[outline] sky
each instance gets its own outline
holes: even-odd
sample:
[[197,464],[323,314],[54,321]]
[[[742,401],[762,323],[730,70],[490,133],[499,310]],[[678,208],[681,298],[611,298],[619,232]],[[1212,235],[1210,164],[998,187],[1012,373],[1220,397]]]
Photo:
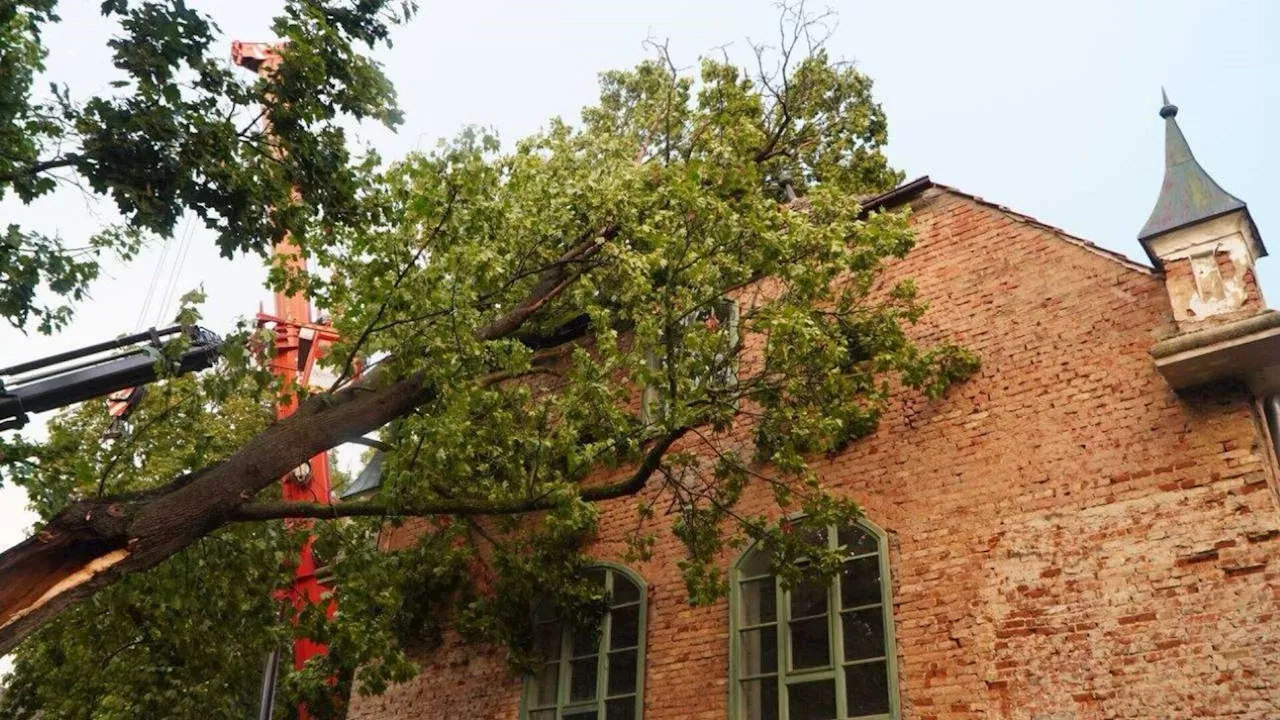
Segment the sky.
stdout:
[[[1161,85],[1181,109],[1178,119],[1199,161],[1224,188],[1247,202],[1264,240],[1280,242],[1280,145],[1263,121],[1280,103],[1280,3],[1263,0],[1225,2],[1077,0],[1069,3],[921,0],[909,3],[855,0],[809,1],[810,9],[834,9],[839,22],[827,46],[834,57],[855,61],[871,78],[889,119],[891,163],[912,178],[924,175],[1031,216],[1146,263],[1135,237],[1154,204],[1163,172],[1163,123],[1158,117]],[[426,150],[470,124],[492,127],[508,142],[536,130],[557,114],[571,120],[595,97],[599,71],[630,66],[647,56],[646,38],[666,39],[677,65],[695,69],[698,57],[725,48],[733,59],[749,59],[749,40],[768,42],[776,37],[778,12],[769,0],[646,0],[642,2],[567,0],[527,2],[421,0],[419,17],[395,34],[395,47],[377,54],[398,89],[406,120],[396,133],[371,128],[363,137],[387,159],[418,149]],[[158,243],[130,264],[108,266],[68,329],[54,337],[28,336],[0,326],[0,367],[78,347],[172,319],[178,295],[199,285],[208,293],[204,325],[225,330],[269,300],[260,259],[220,259],[208,233],[184,226],[167,248]],[[115,77],[103,40],[113,29],[96,15],[97,2],[74,0],[60,5],[63,22],[48,32],[48,74],[81,94],[106,91]],[[28,207],[0,201],[6,222],[18,222],[76,243],[113,216],[111,209],[69,189]],[[212,14],[227,40],[268,41],[270,20],[284,3],[271,0],[188,0]],[[20,489],[0,487],[0,549],[22,540],[33,522]],[[1280,299],[1280,261],[1263,259],[1258,267],[1264,294]],[[142,312],[155,276],[151,307]],[[39,416],[27,430],[41,433]]]

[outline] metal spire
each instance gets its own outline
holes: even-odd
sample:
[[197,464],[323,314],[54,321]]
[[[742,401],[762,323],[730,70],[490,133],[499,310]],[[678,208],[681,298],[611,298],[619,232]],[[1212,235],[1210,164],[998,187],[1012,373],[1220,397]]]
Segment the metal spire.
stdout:
[[1150,217],[1138,235],[1139,240],[1144,243],[1152,237],[1246,207],[1244,202],[1224,191],[1196,161],[1176,120],[1178,108],[1169,101],[1167,94],[1162,87],[1163,105],[1159,113],[1166,125],[1166,167],[1161,191]]

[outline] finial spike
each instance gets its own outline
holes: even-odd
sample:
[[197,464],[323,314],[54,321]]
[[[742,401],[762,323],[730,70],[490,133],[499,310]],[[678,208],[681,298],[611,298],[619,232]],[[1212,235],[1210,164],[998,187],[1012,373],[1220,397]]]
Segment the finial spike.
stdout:
[[1163,86],[1162,85],[1161,90],[1163,105],[1161,108],[1159,113],[1161,117],[1167,119],[1175,117],[1178,111],[1177,106],[1171,103]]

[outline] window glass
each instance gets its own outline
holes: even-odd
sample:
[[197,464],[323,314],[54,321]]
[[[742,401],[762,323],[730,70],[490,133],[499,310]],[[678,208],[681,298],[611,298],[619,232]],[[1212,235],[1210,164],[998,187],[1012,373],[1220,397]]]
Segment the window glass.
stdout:
[[612,613],[611,632],[611,648],[625,648],[637,646],[639,626],[639,605],[637,604],[615,609]]
[[792,669],[797,670],[826,667],[830,666],[830,648],[828,635],[829,623],[825,616],[790,622],[790,628]]
[[841,527],[838,532],[838,546],[844,548],[847,555],[852,556],[877,553],[878,544],[877,538],[865,528],[858,526]]
[[635,693],[636,687],[637,657],[637,649],[610,653],[608,668],[608,694],[612,696]]
[[741,604],[742,610],[740,620],[744,626],[749,626],[774,622],[776,618],[776,581],[772,576],[760,579],[746,581],[741,584]]
[[844,553],[848,560],[830,584],[809,582],[784,590],[773,576],[766,552],[752,550],[744,556],[735,568],[731,607],[734,661],[733,717],[737,720],[886,720],[898,717],[891,679],[896,672],[892,648],[892,607],[882,572],[885,558],[882,536],[870,527],[861,525],[814,532],[807,540]]
[[741,682],[741,705],[745,717],[756,718],[760,720],[776,720],[778,716],[778,684],[776,678],[765,678],[754,680],[746,680]]
[[559,662],[550,662],[545,664],[535,677],[533,692],[533,703],[535,707],[553,706],[556,701],[559,673]]
[[865,663],[852,665],[845,669],[847,702],[850,716],[855,717],[889,713],[888,681],[885,663]]
[[744,676],[753,676],[777,671],[777,630],[772,628],[741,630],[741,644],[742,672]]
[[800,618],[827,614],[828,586],[824,584],[805,583],[792,589],[790,594],[791,600],[791,618]]
[[789,720],[828,720],[837,717],[835,682],[831,680],[819,680],[792,684],[788,688],[788,706]]
[[558,619],[547,603],[540,603],[534,610],[534,648],[544,659],[544,663],[526,679],[524,700],[526,720],[636,720],[641,714],[640,682],[643,675],[643,631],[645,596],[643,587],[624,572],[610,568],[595,568],[588,577],[599,582],[609,598],[609,610],[596,628],[577,628]]
[[884,626],[881,607],[846,612],[841,614],[841,623],[843,634],[843,645],[845,660],[856,660],[883,657],[885,649]]
[[876,555],[847,561],[840,578],[842,607],[849,608],[881,603],[881,593],[879,571],[879,559]]

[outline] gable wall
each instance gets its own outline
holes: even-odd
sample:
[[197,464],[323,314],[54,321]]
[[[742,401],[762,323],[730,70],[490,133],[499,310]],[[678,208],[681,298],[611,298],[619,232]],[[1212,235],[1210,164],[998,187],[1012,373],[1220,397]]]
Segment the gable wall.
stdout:
[[[1280,524],[1269,457],[1245,393],[1223,386],[1180,398],[1169,390],[1146,352],[1158,335],[1172,333],[1173,320],[1161,278],[1068,242],[1048,230],[951,192],[933,188],[914,203],[919,245],[892,273],[913,278],[933,306],[919,330],[924,339],[953,338],[980,354],[984,369],[935,404],[907,395],[885,418],[880,431],[818,467],[825,482],[858,500],[890,537],[902,717],[921,720],[973,718],[1061,718],[1280,717],[1280,591]],[[649,583],[645,718],[728,718],[728,606],[689,608],[675,562],[681,550],[670,533],[661,533],[653,561],[634,567]],[[352,718],[513,718],[517,713],[520,682],[508,675],[499,652],[449,643],[431,657],[421,676],[379,698],[352,700]],[[607,503],[594,555],[620,560],[623,536],[635,526],[634,499]],[[743,500],[747,510],[772,506],[761,491]]]

